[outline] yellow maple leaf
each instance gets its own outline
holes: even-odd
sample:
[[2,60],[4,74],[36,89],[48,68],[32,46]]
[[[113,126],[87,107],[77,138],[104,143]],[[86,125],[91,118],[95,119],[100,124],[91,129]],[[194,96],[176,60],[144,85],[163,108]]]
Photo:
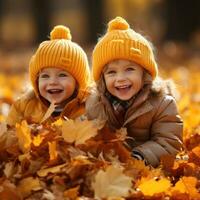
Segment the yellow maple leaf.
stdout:
[[56,141],[52,141],[54,142],[48,142],[49,147],[49,151],[50,161],[55,160],[57,158],[57,154],[58,154],[56,150]]
[[132,178],[127,176],[123,173],[123,168],[119,166],[114,166],[110,165],[106,170],[107,171],[99,170],[95,177],[95,181],[92,184],[93,190],[94,188],[95,198],[106,198],[113,197],[111,198],[123,197],[127,197],[129,194],[131,190],[132,186]]
[[36,147],[40,145],[44,138],[45,137],[40,137],[42,136],[38,134],[38,135],[34,137],[32,143],[33,141],[34,146],[36,146]]
[[24,153],[29,151],[30,149],[31,141],[32,143],[31,136],[31,131],[26,121],[24,119],[19,125],[17,122],[16,127],[16,132],[18,139],[20,149],[24,152]]
[[62,126],[63,122],[64,121],[60,118],[58,119],[54,122],[51,124],[57,126]]
[[165,178],[163,178],[159,180],[144,178],[143,179],[142,177],[141,182],[138,186],[138,187],[143,194],[147,196],[153,196],[155,194],[164,192],[170,188],[171,186],[171,184],[169,180]]
[[200,195],[196,187],[197,183],[197,178],[195,177],[187,177],[183,176],[175,185],[171,190],[171,193],[176,192],[184,193],[188,194],[192,197],[196,197],[197,199],[197,195],[200,199]]
[[92,137],[96,136],[97,134],[97,128],[95,128],[92,121],[84,120],[85,121],[73,120],[69,119],[71,120],[63,121],[62,131],[62,135],[65,141],[69,142],[70,143],[75,143],[75,145],[82,144],[87,140]]

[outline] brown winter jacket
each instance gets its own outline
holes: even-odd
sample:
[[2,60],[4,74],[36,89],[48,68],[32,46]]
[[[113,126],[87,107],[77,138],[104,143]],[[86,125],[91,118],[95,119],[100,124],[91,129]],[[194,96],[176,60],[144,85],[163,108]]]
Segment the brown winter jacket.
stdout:
[[[143,90],[141,91],[132,104],[127,110],[124,119],[122,127],[126,127],[128,136],[132,138],[128,143],[131,149],[141,154],[145,159],[148,163],[155,167],[159,165],[160,157],[163,155],[170,154],[175,155],[181,149],[182,145],[182,133],[183,123],[178,113],[176,103],[174,97],[168,94],[169,93],[168,86],[163,84],[159,84],[163,81],[155,81],[154,84],[144,86]],[[109,126],[113,128],[117,128],[118,122],[114,114],[113,109],[110,103],[103,93],[99,92],[94,92],[88,99],[86,103],[86,111],[87,115],[90,120],[97,118],[104,120],[106,119]]]
[[[15,125],[15,124],[20,122],[25,119],[29,123],[40,123],[48,108],[41,100],[41,99],[37,98],[34,92],[32,91],[31,91],[16,101],[12,106],[10,110],[9,114],[7,118],[7,124],[11,126]],[[67,118],[74,119],[84,114],[85,112],[85,103],[80,101],[78,98],[75,98],[68,103],[67,104],[62,112],[59,117],[66,116]],[[47,121],[47,122],[51,122],[55,121],[58,117],[52,118],[54,117],[50,117]]]

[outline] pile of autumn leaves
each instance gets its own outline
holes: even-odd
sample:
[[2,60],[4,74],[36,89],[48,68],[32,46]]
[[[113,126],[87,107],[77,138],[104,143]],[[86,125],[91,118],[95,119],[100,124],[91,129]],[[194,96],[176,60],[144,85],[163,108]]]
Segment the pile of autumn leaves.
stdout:
[[[103,122],[94,121],[94,122],[64,119],[60,119],[51,124],[45,123],[45,118],[41,124],[28,124],[23,120],[21,124],[17,124],[15,128],[9,128],[3,123],[1,123],[0,132],[0,199],[3,200],[66,200],[97,199],[158,200],[196,200],[200,199],[200,117],[200,88],[198,82],[200,82],[200,75],[198,70],[188,71],[181,69],[170,70],[170,75],[178,84],[180,93],[179,100],[179,109],[184,120],[184,141],[185,149],[181,152],[175,158],[171,156],[166,156],[162,158],[161,165],[155,169],[145,166],[143,162],[133,159],[126,147],[126,130],[122,129],[114,133],[105,127]],[[7,92],[7,97],[0,104],[5,103],[9,104],[12,99],[12,94]],[[1,121],[3,121],[3,112],[1,112]],[[47,113],[46,117],[51,114]]]
[[23,200],[21,199],[32,200],[40,199],[47,200],[84,199],[132,199],[136,200],[143,199],[200,199],[200,149],[197,144],[197,139],[200,143],[200,135],[196,134],[190,140],[186,141],[188,151],[180,153],[176,159],[169,156],[163,157],[161,166],[157,170],[144,165],[142,161],[132,159],[130,153],[124,145],[124,141],[126,137],[126,131],[122,129],[115,133],[102,126],[103,123],[85,121],[62,120],[60,119],[52,124],[36,124],[28,125],[24,120],[13,129],[7,129],[5,125],[1,125],[0,150],[0,199],[4,200]]

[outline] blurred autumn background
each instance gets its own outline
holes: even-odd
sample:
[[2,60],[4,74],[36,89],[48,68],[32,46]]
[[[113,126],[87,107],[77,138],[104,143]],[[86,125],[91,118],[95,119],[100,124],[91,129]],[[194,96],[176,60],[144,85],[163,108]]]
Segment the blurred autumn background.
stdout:
[[[139,199],[164,199],[164,196],[174,200],[187,199],[199,199],[200,183],[200,84],[200,1],[196,0],[184,0],[180,1],[176,0],[16,0],[0,0],[0,122],[4,122],[13,101],[30,87],[28,73],[28,69],[29,61],[33,53],[41,42],[48,39],[49,33],[54,26],[60,24],[66,25],[70,28],[72,35],[72,40],[80,44],[87,52],[91,64],[91,52],[98,38],[104,33],[108,21],[117,16],[122,16],[128,21],[131,27],[145,36],[154,44],[160,75],[168,79],[173,79],[176,85],[178,93],[176,95],[180,113],[184,121],[184,139],[185,149],[177,156],[176,160],[169,158],[162,163],[161,171],[153,171],[148,169],[140,164],[134,163],[125,167],[127,175],[132,168],[133,175],[139,180],[134,182],[135,188],[139,188],[132,193],[130,198],[137,200]],[[0,152],[0,173],[5,175],[0,178],[0,183],[2,184],[6,176],[13,182],[12,178],[17,164],[23,169],[19,177],[14,177],[22,180],[18,186],[18,190],[25,196],[30,195],[31,191],[35,186],[31,185],[33,181],[33,177],[29,179],[22,179],[29,173],[35,177],[35,171],[26,167],[32,165],[33,160],[22,155],[17,162],[18,154],[12,145],[7,148],[2,148]],[[76,166],[72,162],[71,170],[77,173],[72,172],[75,185],[64,187],[68,188],[65,195],[69,197],[68,191],[75,196],[68,199],[76,199],[84,185],[78,185],[77,177],[85,175],[81,171],[82,167],[89,164],[84,158],[80,158],[84,160],[76,160]],[[13,187],[5,185],[4,189],[7,188],[6,192],[0,192],[1,198],[8,200],[8,196],[11,192]],[[44,180],[49,184],[48,180],[55,178],[63,186],[64,177],[52,176],[50,178],[47,172]],[[96,169],[107,164],[98,159],[93,163]],[[36,160],[40,158],[40,146],[44,146],[41,139],[38,149],[31,149],[39,155]],[[54,142],[56,134],[52,136],[47,136],[46,144],[49,140]],[[113,144],[111,148],[121,153],[117,145]],[[29,130],[26,124],[22,124],[21,127],[25,126],[25,130]],[[33,132],[40,130],[33,126]],[[123,173],[121,171],[116,173],[116,177]],[[93,141],[94,146],[90,149],[93,149],[97,144]],[[60,168],[56,168],[56,172],[60,172]],[[39,165],[38,169],[43,168],[43,165]],[[43,156],[49,156],[47,151]],[[153,185],[150,192],[149,185]],[[142,190],[143,196],[138,192]],[[162,194],[158,198],[157,193]],[[27,190],[26,185],[31,187]],[[89,143],[85,142],[87,148]],[[58,145],[57,149],[63,147]],[[56,130],[49,130],[50,133]],[[55,171],[50,168],[50,172]],[[88,193],[83,191],[83,195]],[[49,153],[51,159],[51,150]],[[44,147],[47,149],[48,144]],[[111,167],[111,171],[115,170]],[[72,186],[72,190],[68,189]],[[69,169],[69,176],[71,172]]]

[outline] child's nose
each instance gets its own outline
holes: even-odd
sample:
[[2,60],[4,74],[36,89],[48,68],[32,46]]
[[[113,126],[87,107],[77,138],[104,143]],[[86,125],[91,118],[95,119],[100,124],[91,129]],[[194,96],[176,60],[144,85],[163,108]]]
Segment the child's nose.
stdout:
[[58,81],[56,77],[51,77],[49,80],[49,84],[57,84]]
[[117,76],[117,81],[124,81],[126,78],[124,74],[122,73],[118,73]]

